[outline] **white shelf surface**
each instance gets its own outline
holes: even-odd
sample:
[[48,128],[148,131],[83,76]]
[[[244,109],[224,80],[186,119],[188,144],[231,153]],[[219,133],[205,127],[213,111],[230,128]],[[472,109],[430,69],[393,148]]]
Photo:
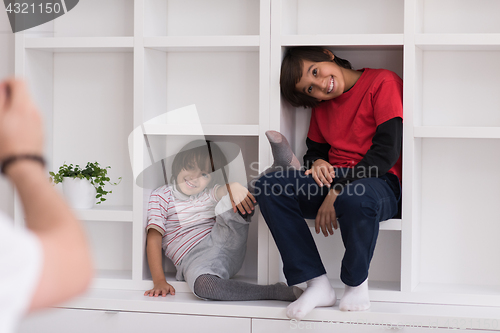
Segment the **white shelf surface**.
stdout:
[[452,127],[430,126],[418,126],[414,128],[414,137],[427,138],[467,138],[490,139],[500,139],[500,127]]
[[144,37],[144,47],[165,51],[174,52],[180,52],[201,51],[205,52],[210,51],[258,51],[260,43],[260,36],[169,36],[165,37]]
[[132,52],[134,44],[134,37],[52,37],[46,38],[25,38],[25,49],[34,49],[45,50],[55,52]]
[[131,279],[132,275],[132,271],[130,270],[97,270],[95,273],[95,278],[98,279],[118,279],[122,280]]
[[439,50],[462,51],[474,50],[477,51],[491,51],[500,50],[500,34],[417,34],[415,37],[415,43],[418,48],[425,50]]
[[[91,288],[97,289],[120,290],[126,289],[144,293],[144,291],[151,289],[153,287],[153,283],[151,279],[135,280],[132,279],[132,270],[97,270],[93,281],[92,282]],[[183,292],[190,293],[190,289],[185,281],[177,281],[175,278],[175,272],[165,272],[166,280],[175,288],[176,292],[183,293]],[[257,284],[257,277],[252,277],[237,275],[231,279],[248,283]]]
[[94,273],[94,278],[91,284],[91,288],[106,289],[139,289],[134,287],[132,279],[132,270],[123,270],[115,269],[117,270],[107,269],[97,269]]
[[[200,124],[193,125],[189,124],[145,124],[143,128],[144,134],[151,135],[200,135]],[[203,133],[205,135],[242,136],[259,136],[259,125],[202,125]]]
[[402,227],[402,220],[400,219],[391,219],[386,221],[380,222],[380,230],[396,230],[401,231]]
[[[177,292],[175,296],[169,295],[162,297],[152,297],[144,296],[142,291],[95,289],[91,289],[85,295],[62,306],[64,308],[105,310],[114,311],[182,314],[233,317],[289,320],[286,316],[286,306],[290,303],[279,301],[237,301],[233,302],[217,301],[204,301],[199,299],[190,292]],[[462,328],[485,329],[484,320],[498,320],[500,316],[500,307],[482,307],[443,305],[409,304],[393,302],[376,302],[372,301],[370,310],[361,312],[343,312],[339,310],[338,303],[332,307],[315,308],[304,320],[347,322],[352,322],[355,318],[356,322],[381,323],[404,323],[419,322],[426,326],[439,320],[440,328],[449,320],[457,319],[466,320],[466,325]]]
[[294,46],[298,45],[307,46],[315,45],[320,46],[328,45],[345,46],[402,46],[404,43],[404,34],[379,34],[375,35],[371,34],[339,34],[337,35],[284,35],[280,37],[281,46]]
[[[380,222],[380,230],[392,230],[399,231],[401,230],[402,220],[400,219],[391,219],[386,221]],[[313,219],[306,219],[307,225],[311,228],[315,228],[315,220]]]
[[[385,294],[390,293],[397,293],[400,289],[400,281],[382,281],[370,280],[369,282],[370,294],[371,300],[382,301],[385,299]],[[175,288],[176,292],[190,292],[186,282],[175,280],[175,273],[165,273],[166,280]],[[339,297],[343,295],[344,289],[344,283],[339,279],[330,279],[330,282]],[[135,284],[137,290],[147,290],[153,287],[153,282],[150,280],[145,280],[140,283]],[[231,279],[254,284],[257,284],[257,278],[246,277],[237,275]],[[297,285],[302,289],[306,289],[306,283]],[[112,287],[107,289],[120,289],[118,288]]]
[[81,220],[88,221],[105,221],[128,222],[133,222],[133,211],[131,206],[105,206],[95,205],[92,209],[84,210],[76,210],[77,215]]
[[477,295],[495,295],[500,296],[500,285],[491,286],[481,285],[459,284],[428,283],[421,283],[412,291],[419,293],[457,293]]

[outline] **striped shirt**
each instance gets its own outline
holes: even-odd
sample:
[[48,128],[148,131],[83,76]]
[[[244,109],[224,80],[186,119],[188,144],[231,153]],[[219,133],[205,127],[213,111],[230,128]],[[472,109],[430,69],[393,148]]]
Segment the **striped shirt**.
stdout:
[[162,246],[166,256],[177,266],[185,255],[197,244],[207,236],[209,235],[215,222],[215,214],[214,210],[217,203],[216,195],[215,194],[219,185],[211,189],[205,189],[201,192],[192,196],[188,196],[182,193],[173,186],[165,185],[151,192],[147,215],[147,230],[153,228],[163,235]]

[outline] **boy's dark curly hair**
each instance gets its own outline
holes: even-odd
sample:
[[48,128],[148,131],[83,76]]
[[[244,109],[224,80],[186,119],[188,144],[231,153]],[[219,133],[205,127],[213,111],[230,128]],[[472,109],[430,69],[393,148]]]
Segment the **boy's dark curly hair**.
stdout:
[[[212,160],[213,162],[213,170],[221,169],[227,165],[227,160],[224,154],[218,145],[211,141],[207,140],[196,140],[188,143],[176,155],[172,163],[172,172],[171,183],[175,183],[177,177],[181,170],[191,166],[196,166],[205,173],[212,173]],[[213,174],[209,186],[213,186],[216,184],[223,185],[225,182],[220,172],[218,172]]]
[[[321,62],[332,61],[330,55],[324,47],[314,46],[302,46],[288,49],[286,53],[281,66],[280,87],[282,96],[292,105],[296,107],[302,106],[305,107],[314,107],[318,105],[318,100],[297,90],[296,89],[296,85],[300,80],[302,76],[303,66],[303,60],[306,60],[314,62]],[[344,59],[334,56],[333,62],[343,68],[352,69],[350,62]]]

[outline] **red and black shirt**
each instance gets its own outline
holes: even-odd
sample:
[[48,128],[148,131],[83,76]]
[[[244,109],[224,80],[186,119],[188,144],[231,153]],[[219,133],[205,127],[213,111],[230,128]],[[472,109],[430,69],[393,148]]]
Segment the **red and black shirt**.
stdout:
[[[335,184],[345,185],[349,182],[362,178],[381,176],[388,172],[395,175],[400,179],[402,174],[401,151],[403,110],[402,105],[403,83],[397,74],[385,69],[361,69],[363,73],[352,88],[337,98],[320,103],[312,112],[307,141],[308,149],[303,161],[308,169],[314,161],[320,158],[326,160],[335,167],[344,167],[353,168],[353,172],[346,175],[336,175]],[[376,174],[365,172],[368,170],[377,170]]]

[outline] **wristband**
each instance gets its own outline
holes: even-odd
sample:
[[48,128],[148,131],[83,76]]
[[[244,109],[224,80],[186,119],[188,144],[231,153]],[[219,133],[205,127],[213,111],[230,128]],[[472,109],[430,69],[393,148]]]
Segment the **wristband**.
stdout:
[[30,160],[38,162],[44,167],[45,167],[46,163],[44,158],[42,156],[38,155],[22,154],[24,155],[16,155],[8,157],[2,161],[1,165],[0,172],[5,175],[5,171],[8,166],[17,161],[24,160]]

